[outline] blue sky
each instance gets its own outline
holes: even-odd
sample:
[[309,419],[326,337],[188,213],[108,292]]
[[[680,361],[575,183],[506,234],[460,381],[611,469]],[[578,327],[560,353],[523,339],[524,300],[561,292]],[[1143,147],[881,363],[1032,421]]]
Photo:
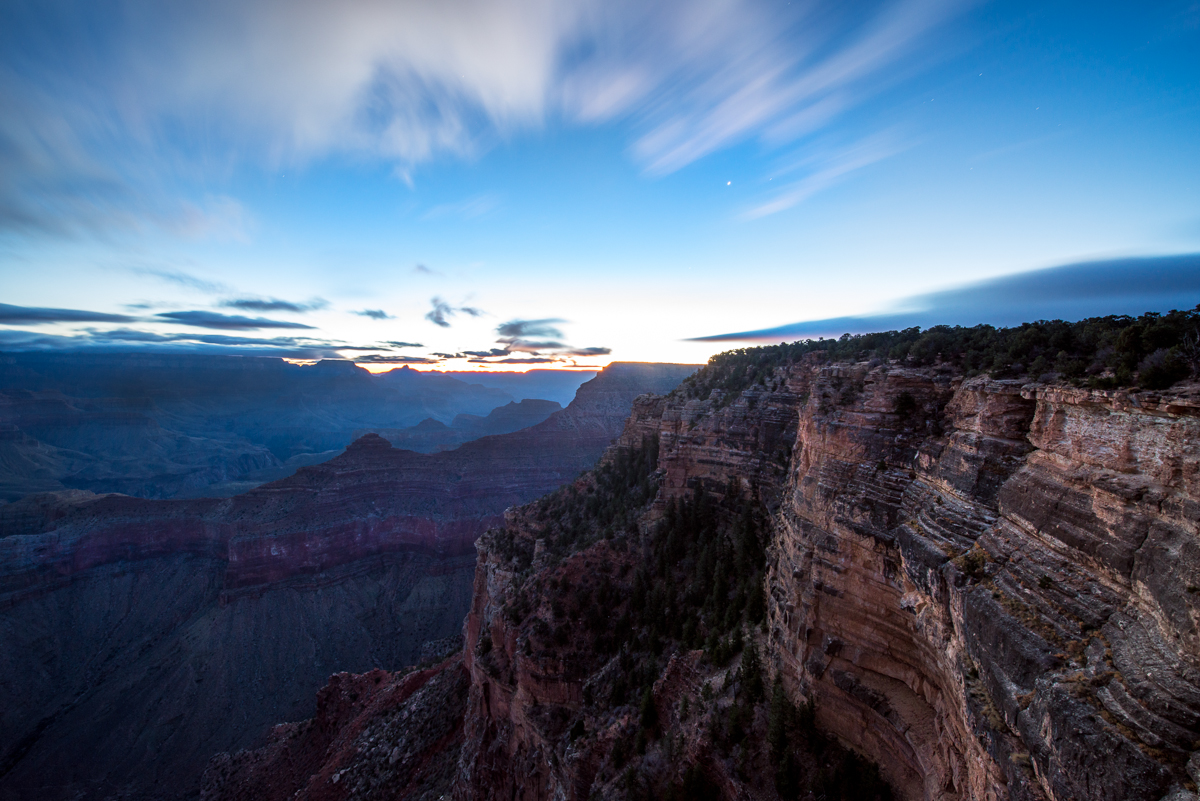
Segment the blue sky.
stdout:
[[[612,359],[698,361],[731,344],[695,338],[888,311],[905,302],[1005,275],[1065,264],[1200,252],[1200,1],[1146,4],[925,0],[848,2],[453,0],[449,2],[215,2],[184,7],[139,0],[92,3],[6,2],[0,14],[0,314],[0,348],[146,347],[471,365],[597,365]],[[1200,303],[1190,286],[1162,303]],[[95,320],[48,310],[97,312]]]

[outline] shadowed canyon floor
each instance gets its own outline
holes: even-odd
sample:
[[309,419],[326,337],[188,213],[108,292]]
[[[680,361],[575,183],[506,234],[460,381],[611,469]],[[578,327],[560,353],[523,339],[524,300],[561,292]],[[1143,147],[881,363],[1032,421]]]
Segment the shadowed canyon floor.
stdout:
[[528,429],[472,441],[454,450],[430,455],[395,449],[379,436],[365,436],[330,462],[300,469],[294,476],[229,499],[153,500],[76,492],[35,495],[0,508],[0,694],[0,798],[186,797],[196,794],[201,771],[213,753],[253,746],[273,722],[311,715],[314,692],[336,671],[398,668],[420,661],[422,644],[458,633],[471,598],[475,538],[500,521],[504,508],[527,502],[579,476],[620,433],[635,396],[671,390],[694,366],[614,364],[580,389],[570,406]]

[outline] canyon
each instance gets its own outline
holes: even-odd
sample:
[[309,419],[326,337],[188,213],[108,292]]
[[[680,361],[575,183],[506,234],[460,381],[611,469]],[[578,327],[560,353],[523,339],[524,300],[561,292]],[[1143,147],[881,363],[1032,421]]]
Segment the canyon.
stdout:
[[0,798],[176,798],[196,795],[202,769],[214,753],[247,748],[260,741],[272,722],[312,715],[316,692],[334,672],[401,668],[421,662],[439,642],[457,635],[470,602],[477,536],[500,523],[505,508],[528,502],[586,471],[621,432],[634,399],[646,392],[665,393],[696,367],[615,363],[580,388],[571,404],[530,428],[473,441],[434,455],[396,449],[378,435],[362,436],[332,460],[298,469],[292,476],[230,498],[156,500],[77,489],[29,495],[0,509]]
[[324,360],[312,365],[290,364],[279,358],[132,353],[29,353],[0,353],[0,501],[14,501],[32,493],[77,489],[152,498],[228,497],[292,474],[297,468],[332,459],[363,431],[384,429],[403,430],[422,425],[448,429],[426,449],[418,437],[400,445],[420,450],[446,449],[479,436],[514,431],[541,421],[559,407],[550,402],[528,401],[501,420],[487,417],[491,412],[543,390],[567,402],[590,373],[545,371],[481,380],[501,384],[514,392],[473,382],[468,374],[421,373],[405,367],[374,375],[348,361]]
[[[419,673],[376,676],[393,699],[406,680],[443,695],[454,729],[416,743],[391,721],[421,714],[430,702],[397,700],[383,713],[360,707],[276,729],[268,746],[215,759],[204,781],[204,799],[249,798],[248,789],[279,781],[301,798],[609,799],[626,798],[892,798],[938,801],[1195,801],[1200,768],[1200,384],[1184,382],[1165,390],[1092,389],[1056,382],[969,377],[949,364],[914,366],[901,361],[830,362],[819,350],[795,358],[766,347],[739,357],[760,362],[756,380],[718,381],[712,365],[667,395],[639,397],[620,437],[593,471],[543,499],[510,511],[480,538],[461,654]],[[417,787],[407,763],[423,753],[443,767]],[[329,692],[374,678],[338,676]],[[308,763],[286,757],[308,747]],[[871,783],[871,763],[887,786]]]

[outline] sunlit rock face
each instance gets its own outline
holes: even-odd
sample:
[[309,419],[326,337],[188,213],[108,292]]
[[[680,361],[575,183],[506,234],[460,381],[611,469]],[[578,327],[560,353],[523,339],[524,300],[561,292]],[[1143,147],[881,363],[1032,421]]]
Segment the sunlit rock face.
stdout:
[[[908,798],[1160,798],[1173,783],[1188,781],[1184,769],[1198,735],[1196,616],[1197,526],[1197,397],[1186,389],[1164,397],[1040,387],[884,369],[845,376],[863,387],[853,405],[820,409],[838,370],[814,373],[779,517],[771,579],[771,629],[780,667],[798,690],[816,697],[819,721],[881,763]],[[894,413],[902,390],[917,401],[906,420]]]
[[471,599],[475,538],[500,521],[504,508],[533,499],[586,471],[620,432],[634,398],[645,392],[667,392],[695,367],[616,364],[579,389],[576,402],[532,428],[473,441],[453,451],[429,455],[396,449],[377,435],[363,437],[330,462],[301,469],[296,475],[229,499],[157,500],[74,492],[33,496],[0,508],[0,759],[0,798],[106,797],[117,789],[132,797],[184,797],[197,792],[201,771],[213,753],[253,747],[272,723],[311,717],[314,694],[334,671],[392,670],[418,661],[423,643],[458,633]]
[[[651,527],[668,501],[701,486],[712,492],[755,492],[772,512],[768,549],[766,659],[794,701],[813,701],[818,726],[879,765],[898,797],[908,799],[1183,799],[1194,789],[1200,722],[1200,385],[1179,385],[1164,393],[1105,392],[959,376],[950,371],[879,364],[831,365],[809,358],[732,398],[717,392],[705,399],[639,398],[617,448],[659,435],[659,495],[641,522]],[[602,541],[553,568],[539,568],[535,539],[541,535],[514,512],[504,530],[536,555],[524,570],[487,536],[481,541],[464,656],[472,681],[455,799],[624,797],[603,768],[624,721],[589,718],[584,693],[606,669],[584,642],[527,648],[535,637],[504,614],[520,586],[555,587],[560,579],[637,569],[636,555]],[[687,760],[703,752],[697,724],[672,717],[682,695],[694,697],[710,673],[683,652],[654,683],[659,714]],[[727,798],[744,792],[743,780],[719,763],[709,768]],[[574,745],[566,724],[583,714],[589,747]],[[540,608],[550,607],[556,596],[547,588]]]

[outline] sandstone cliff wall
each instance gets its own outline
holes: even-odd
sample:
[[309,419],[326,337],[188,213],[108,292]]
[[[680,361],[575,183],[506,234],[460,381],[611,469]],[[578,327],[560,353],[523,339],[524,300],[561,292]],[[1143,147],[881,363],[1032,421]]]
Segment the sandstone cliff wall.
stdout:
[[[1165,393],[1100,391],[955,376],[951,371],[877,364],[829,365],[810,358],[733,397],[688,398],[639,398],[617,449],[628,449],[657,434],[660,493],[640,522],[645,533],[670,501],[703,486],[711,493],[753,494],[772,512],[768,544],[766,659],[794,701],[814,703],[817,725],[877,764],[900,797],[907,799],[1128,799],[1190,798],[1200,765],[1200,589],[1200,387],[1185,384]],[[531,586],[548,607],[562,578],[621,572],[638,563],[621,542],[600,542],[557,564],[539,562],[539,527],[515,513],[499,533],[482,539],[464,656],[472,681],[457,799],[622,797],[608,766],[617,739],[631,736],[628,706],[595,717],[588,696],[616,668],[608,657],[540,645],[533,617],[516,626],[505,610]],[[682,765],[704,748],[675,705],[723,676],[681,651],[654,683],[660,720],[669,720]],[[728,798],[746,791],[734,767],[709,759],[706,768]],[[588,735],[579,745],[565,730],[577,718]],[[512,551],[515,540],[533,554],[528,563]]]

